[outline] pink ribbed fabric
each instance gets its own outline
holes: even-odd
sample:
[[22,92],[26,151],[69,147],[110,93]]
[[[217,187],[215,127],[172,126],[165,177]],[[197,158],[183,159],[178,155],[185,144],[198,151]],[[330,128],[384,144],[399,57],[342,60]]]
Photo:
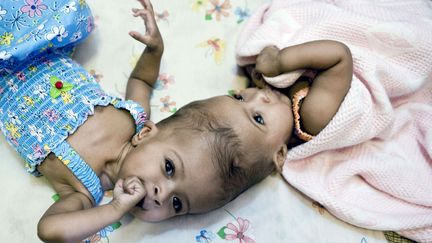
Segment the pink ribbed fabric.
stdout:
[[[254,63],[257,54],[267,45],[275,45],[280,48],[317,39],[329,39],[341,41],[349,46],[353,54],[354,72],[352,85],[338,112],[325,129],[312,140],[289,151],[282,174],[289,183],[324,206],[333,214],[348,223],[367,228],[381,230],[394,230],[407,237],[422,242],[432,242],[432,50],[432,9],[430,1],[314,1],[281,1],[272,1],[258,9],[245,26],[238,40],[236,51],[238,65]],[[290,85],[301,72],[267,79],[273,86],[284,87]]]

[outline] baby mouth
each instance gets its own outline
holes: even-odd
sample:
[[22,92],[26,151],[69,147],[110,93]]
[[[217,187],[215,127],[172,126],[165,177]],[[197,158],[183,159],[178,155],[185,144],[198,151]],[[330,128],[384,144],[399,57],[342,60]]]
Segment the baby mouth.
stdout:
[[142,209],[144,209],[144,205],[145,197],[143,197],[136,205],[136,207],[138,207]]

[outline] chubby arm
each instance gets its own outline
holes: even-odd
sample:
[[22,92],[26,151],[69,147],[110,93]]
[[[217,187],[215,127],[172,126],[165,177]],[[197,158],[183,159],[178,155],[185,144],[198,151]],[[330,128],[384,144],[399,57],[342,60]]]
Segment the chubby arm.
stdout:
[[[303,43],[299,45],[292,46],[279,50],[274,47],[266,47],[257,59],[257,71],[262,73],[267,76],[274,76],[299,69],[314,69],[319,71],[312,84],[308,95],[303,101],[300,112],[303,128],[309,133],[313,135],[317,134],[327,125],[337,112],[350,87],[352,78],[353,64],[351,53],[348,47],[344,44],[340,42],[328,40],[320,40]],[[292,88],[297,88],[295,83]]]
[[131,31],[129,34],[135,39],[146,45],[146,47],[139,59],[128,80],[126,92],[126,99],[130,99],[140,104],[144,107],[146,112],[150,115],[150,96],[159,73],[160,64],[164,48],[164,46],[162,38],[155,20],[153,8],[149,0],[138,0],[143,5],[144,9],[133,9],[134,15],[136,17],[140,16],[144,21],[146,28],[145,36],[135,31]]
[[38,237],[45,242],[77,242],[97,232],[104,227],[118,221],[122,215],[112,204],[109,204],[93,208],[91,202],[87,196],[80,192],[76,192],[70,194],[54,203],[46,212],[40,220],[38,224]]
[[140,181],[135,177],[131,177],[124,180],[119,180],[116,184],[114,190],[114,198],[110,203],[96,207],[92,207],[94,203],[84,194],[79,192],[75,192],[68,195],[54,203],[45,213],[40,220],[38,224],[38,237],[45,242],[77,242],[84,239],[89,236],[96,233],[103,228],[116,222],[128,211],[145,196],[145,191]]

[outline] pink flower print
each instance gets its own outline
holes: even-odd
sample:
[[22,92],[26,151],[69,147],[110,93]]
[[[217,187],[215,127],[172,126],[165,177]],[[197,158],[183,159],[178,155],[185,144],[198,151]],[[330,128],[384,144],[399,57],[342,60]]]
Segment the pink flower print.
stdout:
[[15,146],[19,146],[19,144],[17,140],[17,139],[10,137],[8,137],[11,143],[15,145]]
[[198,47],[206,48],[207,49],[206,56],[209,55],[213,55],[216,64],[220,64],[222,61],[224,57],[225,45],[225,41],[224,41],[219,38],[211,38],[213,39],[208,39],[208,40],[199,44],[198,43]]
[[243,219],[239,217],[238,216],[237,221],[239,227],[231,223],[229,223],[225,226],[230,230],[234,232],[230,234],[226,234],[225,240],[234,240],[238,239],[240,243],[255,243],[255,241],[251,238],[245,235],[245,233],[249,227],[250,222],[246,219]]
[[168,22],[168,18],[169,14],[167,10],[165,10],[161,13],[159,13],[155,12],[155,16],[156,20],[157,21],[159,22],[160,20]]
[[44,3],[43,5],[43,0],[26,0],[24,1],[28,4],[26,5],[25,5],[20,8],[21,12],[26,13],[28,13],[28,15],[31,19],[32,18],[36,15],[41,16],[42,14],[42,10],[46,10],[47,8],[47,7]]
[[91,32],[94,28],[94,21],[92,16],[89,16],[87,19],[87,32]]
[[169,84],[173,84],[175,83],[174,76],[172,75],[167,74],[163,73],[164,74],[160,74],[157,80],[155,87],[156,90],[162,90],[162,89],[166,90],[168,88]]
[[164,98],[160,98],[160,100],[162,103],[162,108],[160,108],[160,111],[163,112],[175,112],[176,110],[175,106],[172,110],[171,107],[176,105],[176,102],[172,101],[170,103],[170,96],[165,96]]
[[43,158],[44,156],[44,152],[42,148],[39,144],[35,144],[37,145],[32,146],[33,151],[33,155],[29,155],[27,156],[31,159],[36,159]]
[[219,2],[219,0],[211,0],[212,5],[213,3],[213,8],[209,10],[207,10],[206,17],[206,19],[211,19],[211,17],[214,13],[216,16],[216,20],[220,22],[221,16],[227,17],[229,16],[229,12],[227,10],[231,8],[231,5],[229,0],[225,0],[221,5]]
[[25,72],[19,71],[16,75],[19,80],[25,82],[26,81],[26,77],[24,73]]
[[48,117],[49,121],[53,122],[57,121],[60,117],[58,113],[54,110],[52,109],[48,109],[44,111],[43,114]]

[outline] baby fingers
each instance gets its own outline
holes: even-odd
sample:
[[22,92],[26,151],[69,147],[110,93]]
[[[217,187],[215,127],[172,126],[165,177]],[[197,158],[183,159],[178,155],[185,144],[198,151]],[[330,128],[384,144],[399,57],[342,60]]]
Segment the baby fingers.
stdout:
[[143,186],[140,180],[136,177],[129,177],[124,180],[123,186],[123,190],[127,193],[131,195],[135,194],[135,192],[141,191],[143,188]]
[[150,1],[151,0],[138,0],[144,8],[148,10],[153,12],[153,7]]
[[150,11],[142,9],[132,9],[133,15],[135,17],[141,17],[144,21],[145,24],[147,28],[149,27],[153,27],[155,24],[155,20],[153,15]]
[[132,37],[138,41],[143,43],[147,45],[148,45],[150,41],[150,37],[147,35],[143,35],[138,32],[134,31],[130,31],[129,34]]

